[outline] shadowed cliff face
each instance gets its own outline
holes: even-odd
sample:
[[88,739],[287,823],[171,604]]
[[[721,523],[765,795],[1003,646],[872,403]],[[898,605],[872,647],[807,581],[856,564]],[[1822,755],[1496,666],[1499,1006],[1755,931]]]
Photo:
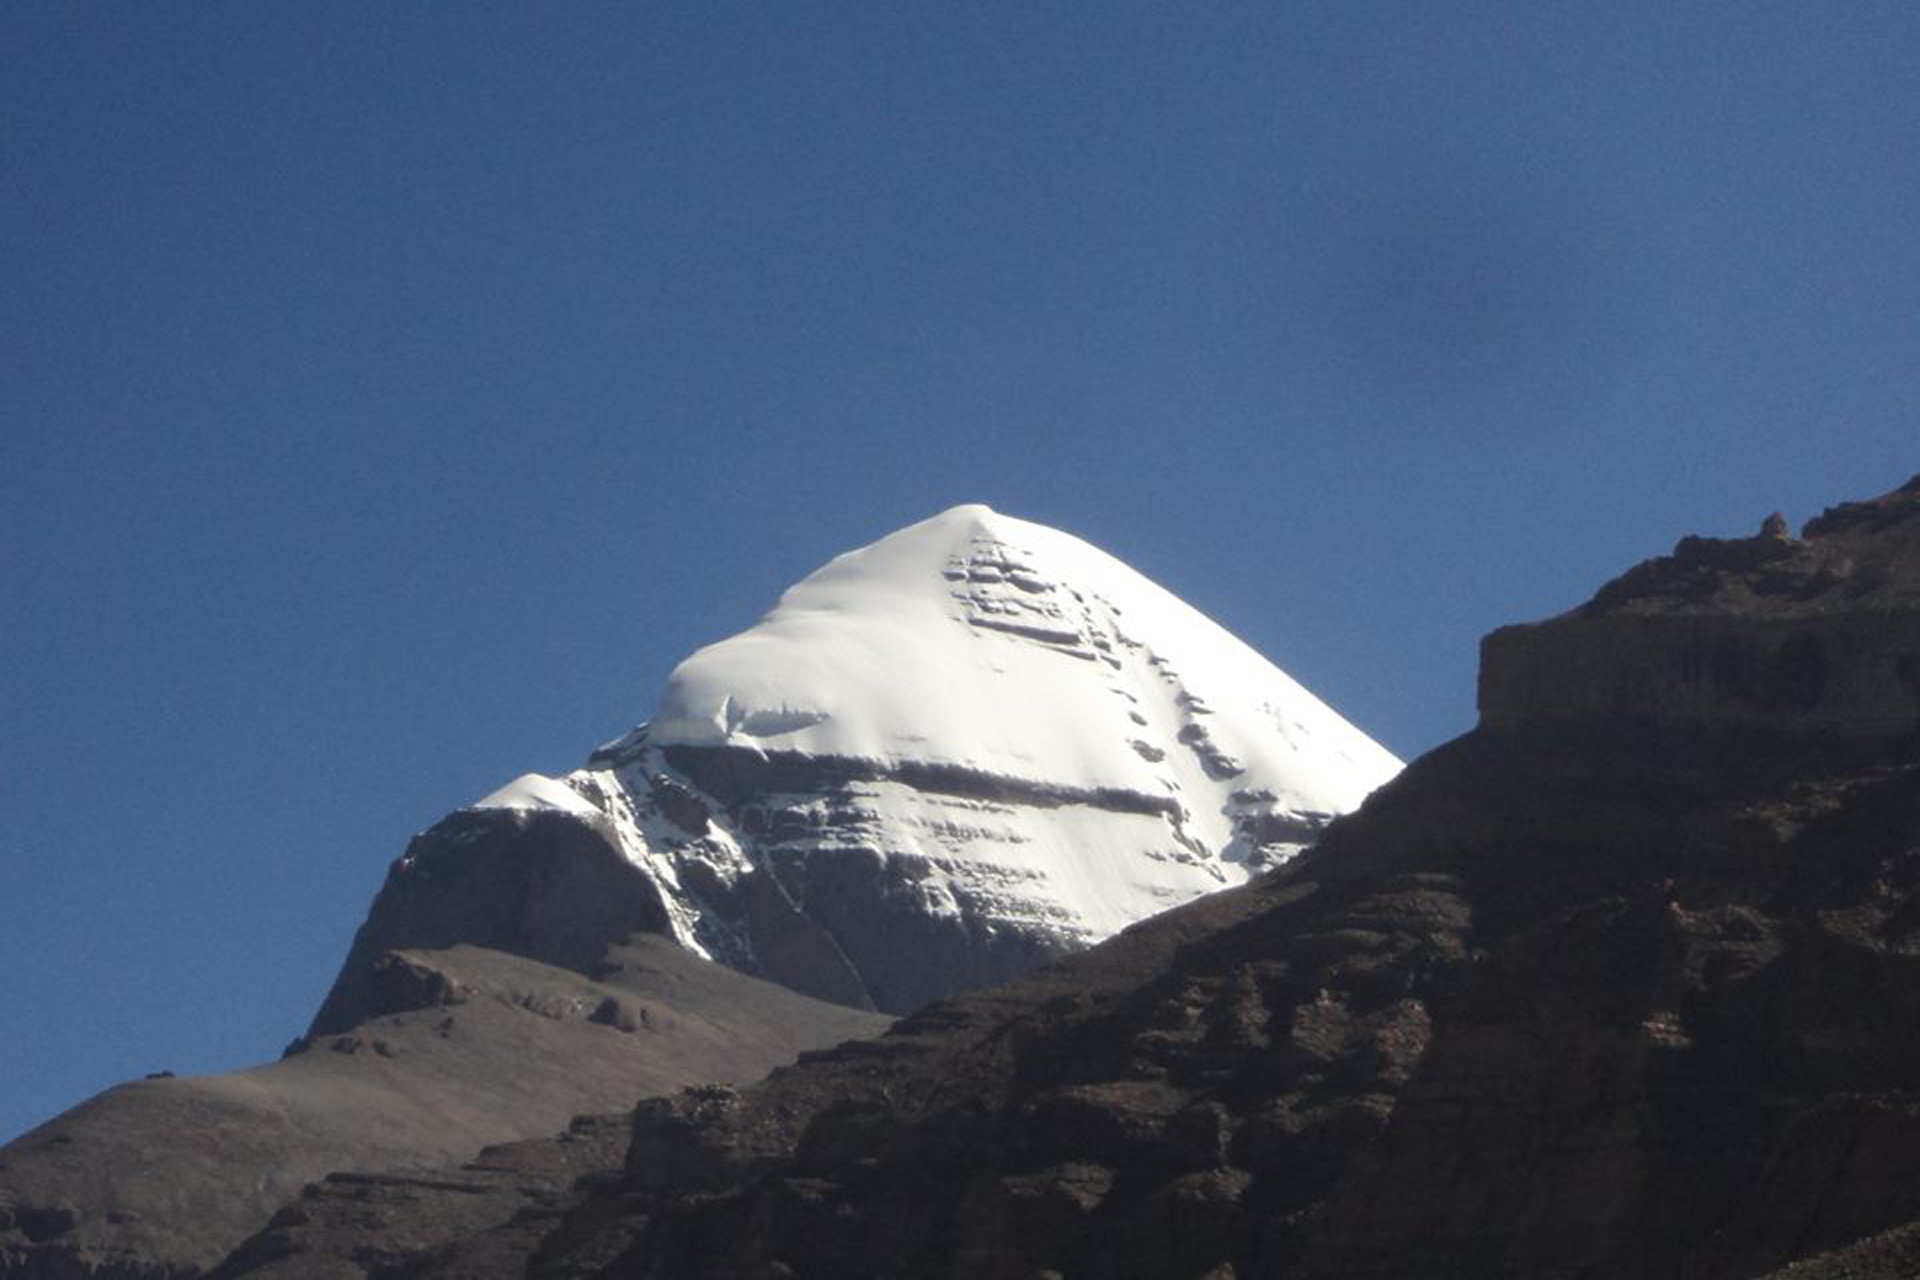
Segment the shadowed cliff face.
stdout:
[[1672,555],[1647,562],[1605,586],[1589,604],[1552,621],[1497,630],[1483,642],[1480,688],[1481,721],[1492,728],[1555,721],[1611,721],[1738,729],[1817,731],[1855,737],[1901,735],[1920,727],[1920,476],[1880,499],[1837,506],[1807,525],[1803,538],[1793,539],[1776,516],[1751,540],[1683,539]]

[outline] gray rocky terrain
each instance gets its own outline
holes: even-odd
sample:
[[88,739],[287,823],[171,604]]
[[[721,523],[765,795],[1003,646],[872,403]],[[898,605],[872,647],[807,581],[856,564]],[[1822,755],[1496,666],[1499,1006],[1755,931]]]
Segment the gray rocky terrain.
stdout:
[[0,1148],[0,1275],[164,1276],[193,1274],[218,1262],[307,1184],[336,1171],[416,1172],[467,1161],[488,1144],[559,1134],[577,1114],[623,1110],[637,1097],[711,1080],[751,1080],[800,1051],[878,1029],[886,1020],[807,998],[698,959],[662,938],[641,934],[604,949],[592,977],[480,946],[385,952],[371,967],[360,1018],[351,1025],[301,1040],[279,1062],[235,1073],[129,1083],[103,1093]]

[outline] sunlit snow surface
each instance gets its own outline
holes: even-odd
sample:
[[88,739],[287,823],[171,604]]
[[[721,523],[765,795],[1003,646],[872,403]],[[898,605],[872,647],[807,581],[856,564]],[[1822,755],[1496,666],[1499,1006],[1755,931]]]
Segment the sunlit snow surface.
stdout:
[[[1138,918],[1237,881],[1298,851],[1332,815],[1349,810],[1400,768],[1398,761],[1265,659],[1168,592],[1101,551],[1067,534],[967,504],[837,558],[792,588],[756,627],[691,654],[671,675],[654,718],[563,782],[523,777],[478,807],[589,807],[611,818],[629,857],[661,881],[684,942],[717,958],[752,963],[714,898],[758,864],[766,848],[882,859],[924,913],[1043,933],[1063,949],[1096,941]],[[729,810],[666,764],[671,747],[730,749],[774,760],[859,761],[856,776],[831,794],[762,794]],[[688,795],[713,821],[685,822]]]
[[580,793],[562,781],[536,773],[526,773],[470,806],[476,809],[557,809],[585,816],[601,812],[582,797]]

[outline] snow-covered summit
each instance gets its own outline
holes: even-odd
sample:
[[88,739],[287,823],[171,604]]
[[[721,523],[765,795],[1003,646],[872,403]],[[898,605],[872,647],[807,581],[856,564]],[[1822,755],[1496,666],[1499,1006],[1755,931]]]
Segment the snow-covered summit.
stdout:
[[[1043,780],[1079,789],[1119,788],[1147,795],[1207,797],[1216,792],[1267,790],[1282,805],[1320,811],[1348,810],[1399,767],[1396,760],[1257,653],[1163,588],[1078,538],[974,504],[959,506],[836,559],[786,592],[770,615],[746,632],[697,651],[673,672],[649,735],[656,744],[730,745],[887,761],[915,760]],[[1188,804],[1193,822],[1213,826],[1223,800]]]
[[671,675],[654,717],[563,780],[519,779],[475,807],[573,809],[569,795],[610,819],[628,858],[657,881],[680,940],[697,950],[818,993],[897,1009],[962,986],[1000,978],[1296,853],[1332,815],[1353,808],[1400,763],[1271,663],[1167,591],[1086,542],[1049,528],[965,504],[838,557],[790,589],[755,627],[693,653]]

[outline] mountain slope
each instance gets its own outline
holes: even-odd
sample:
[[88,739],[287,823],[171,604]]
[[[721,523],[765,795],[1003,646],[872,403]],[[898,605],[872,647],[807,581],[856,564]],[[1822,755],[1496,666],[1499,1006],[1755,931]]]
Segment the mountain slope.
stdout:
[[[1782,549],[1780,536],[1682,545],[1564,619],[1488,642],[1483,727],[1419,761],[1275,875],[1142,923],[1108,943],[1006,987],[942,1001],[877,1040],[815,1055],[737,1093],[694,1092],[641,1107],[621,1184],[590,1192],[531,1258],[533,1276],[1141,1276],[1730,1278],[1754,1275],[1920,1218],[1913,1081],[1920,1078],[1920,722],[1901,701],[1857,696],[1919,655],[1920,480],[1883,499],[1835,509]],[[1618,608],[1632,599],[1651,617],[1685,614],[1687,626],[1621,627]],[[1568,653],[1585,685],[1568,691],[1539,675]],[[1815,694],[1793,680],[1813,651],[1825,670]],[[1846,1274],[1844,1253],[1808,1273]]]
[[[368,1231],[381,1201],[394,1248],[546,1202],[606,1140],[605,1124],[556,1133],[573,1117],[695,1082],[751,1079],[796,1053],[886,1025],[872,1012],[1007,976],[1295,854],[1338,809],[1350,807],[1398,763],[1236,640],[1113,559],[1064,535],[973,507],[956,509],[837,560],[793,589],[762,625],[693,656],[670,679],[658,717],[562,780],[528,774],[416,837],[394,865],[309,1033],[284,1061],[241,1073],[123,1085],[0,1150],[0,1275],[188,1275],[248,1242],[227,1269],[320,1266],[336,1214]],[[482,1145],[510,1143],[513,1172],[469,1167]],[[268,1223],[270,1214],[318,1178],[317,1190]]]
[[445,951],[388,952],[377,967],[371,1015],[346,1032],[299,1044],[279,1062],[239,1072],[131,1083],[109,1090],[0,1148],[0,1276],[183,1276],[208,1267],[240,1243],[306,1183],[335,1170],[425,1169],[466,1160],[487,1143],[554,1134],[576,1114],[625,1108],[637,1096],[714,1079],[750,1080],[800,1051],[876,1030],[885,1020],[819,1002],[710,964],[659,938],[640,936],[605,953],[597,980],[493,950],[460,945]]
[[[653,718],[561,780],[528,774],[477,803],[475,811],[529,811],[577,824],[576,845],[611,846],[637,875],[623,877],[595,852],[590,891],[540,898],[543,923],[489,918],[485,928],[551,936],[553,922],[603,917],[670,934],[692,951],[828,1000],[898,1013],[958,990],[1002,980],[1107,936],[1128,923],[1283,862],[1398,769],[1398,762],[1247,646],[1120,562],[1065,533],[965,505],[839,557],[792,588],[759,625],[689,656],[672,674]],[[395,946],[434,945],[524,892],[443,888],[472,878],[455,861],[502,863],[462,818],[396,866],[315,1028],[347,1025],[370,959]]]

